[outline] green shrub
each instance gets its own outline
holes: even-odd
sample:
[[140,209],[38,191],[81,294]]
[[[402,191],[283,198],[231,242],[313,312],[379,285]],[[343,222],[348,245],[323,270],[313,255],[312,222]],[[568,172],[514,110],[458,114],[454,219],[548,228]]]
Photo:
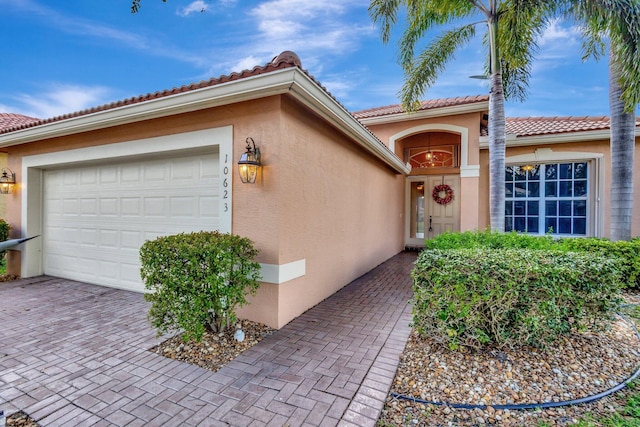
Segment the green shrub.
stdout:
[[629,241],[611,241],[607,239],[597,238],[566,238],[557,241],[557,245],[563,250],[580,252],[597,253],[605,256],[616,257],[620,259],[621,265],[622,279],[626,287],[640,289],[640,240],[636,238]]
[[470,231],[459,233],[444,233],[433,239],[426,241],[426,249],[447,249],[480,248],[503,249],[513,248],[562,251],[596,253],[606,256],[619,258],[622,263],[620,267],[624,286],[640,290],[640,238],[635,238],[630,241],[619,241],[613,242],[607,239],[590,237],[566,238],[555,239],[550,236],[537,236],[514,232],[505,233],[486,231]]
[[413,315],[414,325],[423,337],[432,337],[454,349],[462,345],[479,348],[487,344],[512,347],[524,345],[543,346],[562,335],[589,327],[595,328],[607,325],[620,302],[620,268],[618,260],[598,254],[520,249],[476,249],[426,250],[421,253],[412,274],[414,284]]
[[192,338],[200,340],[205,330],[223,331],[236,322],[236,309],[246,303],[246,296],[250,293],[254,294],[259,286],[260,270],[259,263],[252,261],[258,252],[253,246],[251,240],[234,235],[215,232],[199,232],[162,237],[144,243],[140,250],[141,267],[141,276],[147,290],[152,292],[145,295],[145,299],[152,303],[148,316],[151,322],[160,334],[172,331],[183,330],[185,341]]
[[[9,239],[10,226],[4,219],[0,219],[0,242],[3,242]],[[6,251],[0,251],[0,259],[3,263],[6,253]]]
[[497,232],[489,230],[480,231],[476,231],[456,232],[457,233],[447,232],[442,234],[433,239],[425,241],[426,249],[438,249],[489,248],[498,249],[507,248],[546,249],[550,250],[554,248],[555,242],[551,236],[537,236],[520,233],[514,231],[509,233]]

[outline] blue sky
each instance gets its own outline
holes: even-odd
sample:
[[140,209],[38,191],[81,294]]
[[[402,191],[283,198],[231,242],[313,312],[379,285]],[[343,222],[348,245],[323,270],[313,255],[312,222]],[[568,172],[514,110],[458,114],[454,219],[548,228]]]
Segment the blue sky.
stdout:
[[[403,81],[402,71],[397,64],[397,37],[384,46],[368,14],[369,0],[269,0],[255,1],[233,0],[143,0],[139,14],[130,14],[131,0],[0,0],[2,59],[0,86],[0,111],[46,118],[130,97],[166,89],[265,64],[282,51],[293,50],[300,56],[303,66],[351,111],[398,103],[398,93]],[[608,77],[606,60],[581,62],[580,43],[576,29],[567,24],[553,23],[539,41],[540,48],[534,67],[528,100],[524,103],[507,103],[507,116],[608,115]],[[489,93],[486,82],[468,78],[483,72],[483,52],[479,40],[459,53],[435,85],[424,95],[425,99]]]

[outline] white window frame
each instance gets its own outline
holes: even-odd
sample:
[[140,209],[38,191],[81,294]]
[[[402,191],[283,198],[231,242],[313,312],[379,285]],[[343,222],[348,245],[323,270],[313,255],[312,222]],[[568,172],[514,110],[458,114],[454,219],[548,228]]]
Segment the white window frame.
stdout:
[[[540,148],[531,153],[507,157],[505,158],[505,166],[528,164],[545,164],[556,163],[587,162],[590,170],[588,174],[587,229],[586,237],[600,237],[604,235],[604,206],[606,205],[605,194],[603,190],[604,176],[604,169],[603,164],[604,158],[604,154],[600,153],[580,152],[570,152],[554,151],[549,148]],[[542,227],[537,234],[543,234],[546,230]],[[541,203],[541,213],[544,214],[544,207]],[[541,223],[544,224],[544,215],[541,215]],[[561,236],[567,236],[554,233],[554,235]],[[542,187],[540,191],[545,191]],[[526,197],[521,200],[527,200]]]

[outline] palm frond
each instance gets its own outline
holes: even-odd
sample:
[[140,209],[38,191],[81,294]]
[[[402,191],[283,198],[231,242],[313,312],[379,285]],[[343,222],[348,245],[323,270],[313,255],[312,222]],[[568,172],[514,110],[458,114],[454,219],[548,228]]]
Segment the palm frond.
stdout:
[[457,49],[466,44],[475,36],[476,30],[474,25],[466,25],[446,32],[436,39],[414,60],[409,64],[405,70],[406,81],[400,93],[403,106],[406,111],[416,111],[419,105],[419,100],[426,90],[428,88],[434,84],[438,77],[444,70],[446,65],[454,56]]
[[605,34],[603,31],[590,26],[581,26],[582,40],[582,61],[586,61],[587,59],[592,58],[597,61],[601,59],[605,54],[605,44],[604,40]]
[[557,15],[560,5],[552,0],[506,0],[500,5],[498,27],[498,46],[502,68],[502,72],[505,95],[505,99],[524,101],[527,95],[528,83],[531,73],[531,65],[538,50],[537,42],[551,19]]
[[[640,0],[571,0],[571,12],[576,17],[584,21],[587,28],[585,36],[593,38],[583,41],[583,47],[586,41],[587,49],[601,48],[602,34],[606,33],[609,37],[611,53],[614,57],[614,61],[620,85],[624,88],[622,96],[625,104],[625,111],[632,112],[640,102]],[[585,54],[594,52],[592,50],[586,50]],[[598,58],[600,56],[590,55]]]
[[460,20],[468,17],[476,12],[467,0],[454,4],[457,2],[451,2],[435,1],[427,2],[420,0],[407,0],[407,9],[408,25],[403,34],[399,42],[399,62],[405,68],[412,62],[415,52],[416,45],[420,39],[435,27]]
[[391,32],[391,27],[396,24],[397,20],[398,11],[401,5],[401,0],[372,0],[368,9],[370,16],[375,23],[381,23],[381,37],[384,43],[388,43]]
[[529,85],[528,83],[531,75],[531,70],[529,65],[518,67],[513,66],[508,63],[502,62],[502,72],[504,96],[506,101],[515,101],[524,102],[527,97]]

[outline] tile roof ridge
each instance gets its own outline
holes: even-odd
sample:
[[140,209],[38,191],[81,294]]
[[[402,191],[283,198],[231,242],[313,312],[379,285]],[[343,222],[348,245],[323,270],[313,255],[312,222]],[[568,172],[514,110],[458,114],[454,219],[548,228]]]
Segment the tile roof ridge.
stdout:
[[[438,108],[443,107],[437,105],[430,107],[435,104],[445,104],[449,103],[458,104],[462,104],[485,101],[489,100],[489,95],[477,94],[475,95],[465,95],[453,97],[449,97],[429,99],[421,100],[419,111],[431,108]],[[393,114],[405,112],[405,111],[401,103],[396,104],[391,104],[383,106],[369,108],[356,111],[352,113],[355,117],[360,117],[374,112],[378,112],[388,110],[395,110]]]
[[263,65],[258,65],[250,69],[246,69],[228,74],[180,86],[139,95],[88,108],[81,110],[43,119],[35,119],[34,121],[5,128],[0,128],[0,134],[9,133],[15,131],[50,123],[109,110],[129,105],[136,104],[181,93],[184,93],[196,90],[267,73],[282,69],[297,67],[307,74],[317,84],[319,84],[316,80],[302,69],[302,65],[298,55],[291,51],[283,51],[267,64]]
[[524,116],[506,117],[507,120],[514,121],[534,121],[538,120],[553,121],[610,121],[610,116],[576,116],[568,115],[566,116]]
[[37,118],[30,116],[25,115],[18,113],[4,112],[0,112],[0,117],[2,117],[21,118],[39,120],[39,118]]
[[31,123],[40,121],[39,118],[32,117],[17,113],[4,112],[0,112],[0,131],[1,133],[4,129],[8,129],[24,125]]

